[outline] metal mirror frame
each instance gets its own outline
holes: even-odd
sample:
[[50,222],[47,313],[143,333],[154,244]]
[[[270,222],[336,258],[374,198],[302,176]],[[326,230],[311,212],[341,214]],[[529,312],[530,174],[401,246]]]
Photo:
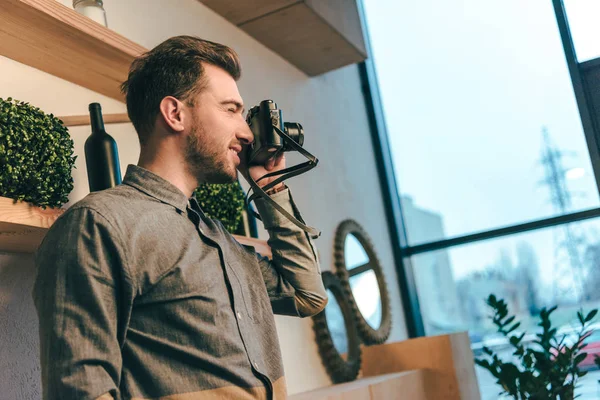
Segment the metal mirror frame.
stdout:
[[[389,293],[382,267],[376,254],[371,239],[359,223],[351,219],[347,219],[340,223],[336,232],[335,240],[334,253],[336,273],[348,298],[357,323],[359,334],[363,341],[367,345],[380,344],[385,342],[388,338],[390,334],[392,323]],[[380,294],[382,310],[381,322],[378,330],[371,327],[363,316],[357,305],[350,286],[350,278],[355,275],[368,271],[373,270],[377,280]],[[368,268],[357,267],[348,272],[345,259],[345,242],[348,234],[353,234],[362,246],[369,258]]]
[[361,340],[358,331],[354,314],[351,305],[340,280],[337,275],[329,271],[322,271],[322,278],[325,289],[331,291],[339,305],[343,316],[345,327],[348,346],[348,351],[346,360],[344,360],[334,344],[329,328],[326,317],[325,310],[312,317],[313,321],[313,328],[322,362],[326,369],[330,377],[334,383],[340,383],[352,381],[357,378],[361,365]]

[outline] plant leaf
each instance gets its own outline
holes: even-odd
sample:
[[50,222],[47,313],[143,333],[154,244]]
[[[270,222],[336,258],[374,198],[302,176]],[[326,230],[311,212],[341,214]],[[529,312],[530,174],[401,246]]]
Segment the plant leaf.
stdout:
[[588,322],[592,320],[596,315],[598,311],[596,308],[589,313],[588,314],[585,319],[585,322]]
[[587,357],[587,353],[583,352],[583,353],[578,354],[575,358],[573,362],[574,365],[578,365],[579,364]]

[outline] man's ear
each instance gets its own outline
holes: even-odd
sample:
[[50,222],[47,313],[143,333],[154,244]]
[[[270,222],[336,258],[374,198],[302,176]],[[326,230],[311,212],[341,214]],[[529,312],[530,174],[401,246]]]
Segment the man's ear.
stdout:
[[185,123],[187,122],[188,114],[185,105],[180,101],[174,97],[170,96],[166,96],[161,101],[159,106],[160,114],[166,126],[175,132],[181,132],[185,130]]

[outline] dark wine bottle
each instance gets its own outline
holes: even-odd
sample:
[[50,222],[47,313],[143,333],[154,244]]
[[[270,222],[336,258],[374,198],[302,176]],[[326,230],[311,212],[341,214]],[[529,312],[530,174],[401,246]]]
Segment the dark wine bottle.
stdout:
[[89,106],[90,117],[92,132],[86,141],[84,147],[90,192],[104,190],[120,184],[121,182],[121,175],[117,144],[115,140],[105,131],[100,103],[91,103]]

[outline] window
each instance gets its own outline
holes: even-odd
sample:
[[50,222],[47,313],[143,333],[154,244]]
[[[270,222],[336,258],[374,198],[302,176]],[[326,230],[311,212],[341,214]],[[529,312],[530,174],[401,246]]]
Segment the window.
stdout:
[[[484,300],[491,293],[506,300],[511,310],[524,320],[522,326],[526,329],[535,328],[538,312],[544,306],[559,305],[559,310],[572,317],[580,307],[591,308],[600,307],[600,224],[600,220],[594,219],[577,223],[563,224],[558,226],[416,255],[413,259],[414,271],[427,333],[431,335],[468,329],[477,343],[496,331],[488,318],[489,310]],[[556,320],[560,324],[567,322]]]
[[566,0],[564,3],[569,21],[569,25],[574,44],[578,61],[583,62],[600,56],[600,42],[597,37],[600,37],[600,26],[598,23],[598,17],[600,14],[600,3],[596,0]]
[[[596,219],[578,223],[566,224],[554,227],[417,255],[412,258],[422,314],[427,335],[469,330],[474,353],[479,356],[484,345],[496,351],[502,359],[509,360],[512,352],[505,339],[500,336],[489,318],[490,310],[484,300],[492,293],[506,301],[510,311],[521,323],[521,328],[531,334],[538,333],[539,309],[559,304],[559,308],[553,314],[553,325],[564,331],[573,325],[573,319],[580,308],[587,312],[594,308],[600,308],[600,220]],[[477,367],[477,373],[483,400],[497,399],[498,387],[493,377],[486,371]],[[582,383],[582,399],[597,399],[597,393],[600,371],[596,370],[589,372]]]
[[[540,307],[559,306],[552,322],[566,330],[578,309],[600,308],[600,198],[590,154],[597,160],[597,152],[588,150],[589,138],[600,137],[590,126],[600,126],[600,118],[581,101],[581,92],[600,92],[589,80],[580,81],[568,66],[600,56],[600,46],[595,39],[600,33],[595,20],[600,11],[596,0],[564,0],[578,60],[562,47],[571,38],[562,39],[553,5],[560,4],[562,0],[490,0],[396,2],[392,0],[363,0],[363,17],[369,37],[368,79],[376,98],[372,105],[385,121],[387,147],[381,146],[393,166],[398,193],[392,193],[400,207],[400,223],[408,241],[400,240],[403,261],[413,270],[404,276],[411,298],[418,297],[423,334],[431,335],[468,330],[476,354],[484,344],[506,352],[506,346],[491,323],[485,299],[492,293],[506,300],[526,330],[535,334]],[[580,399],[597,399],[600,371],[594,370],[581,380]],[[476,368],[483,399],[496,399],[499,389],[489,372]],[[581,110],[586,116],[583,132]]]
[[[598,207],[600,203],[591,164],[552,6],[548,0],[533,0],[440,2],[436,0],[422,0],[408,5],[392,0],[365,0],[364,5],[372,52],[402,202],[406,209],[406,225],[409,244],[414,245]],[[413,210],[419,213],[419,224],[413,222]]]

